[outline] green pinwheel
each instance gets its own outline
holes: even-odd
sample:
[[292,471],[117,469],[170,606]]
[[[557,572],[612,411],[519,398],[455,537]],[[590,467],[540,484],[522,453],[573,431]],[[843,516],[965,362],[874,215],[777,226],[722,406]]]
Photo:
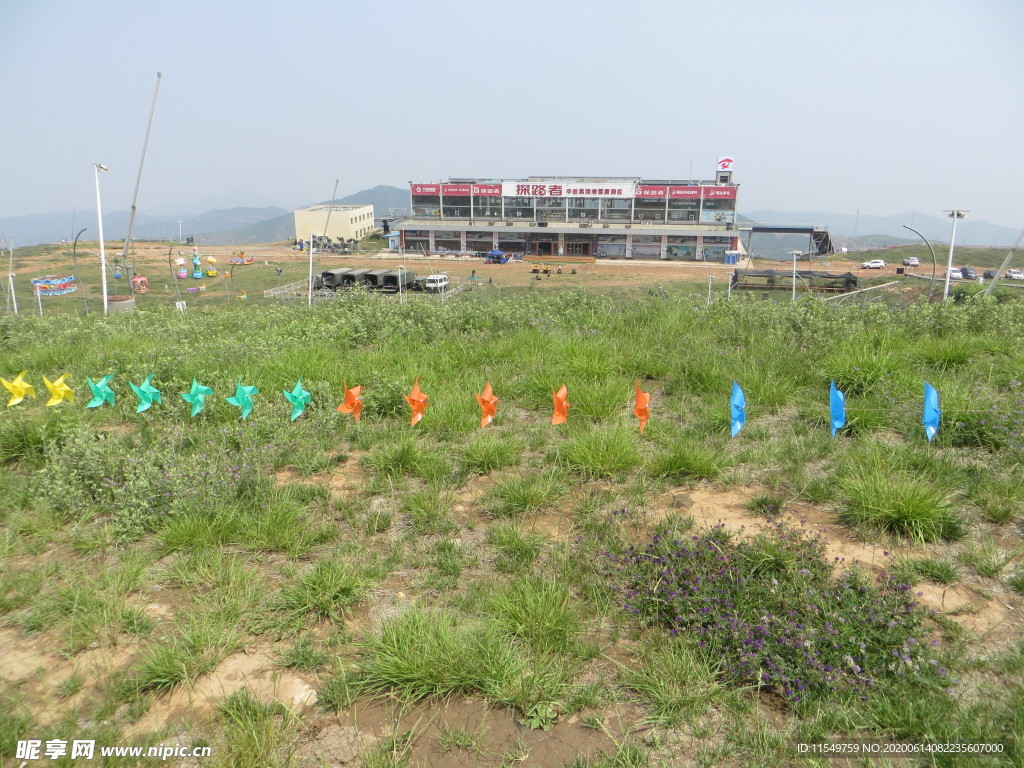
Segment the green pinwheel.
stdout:
[[129,382],[131,388],[140,401],[135,412],[140,413],[150,408],[154,402],[161,403],[161,392],[151,385],[152,373],[139,385]]
[[207,386],[198,384],[197,380],[194,377],[190,392],[180,394],[184,400],[192,405],[191,413],[191,417],[195,417],[204,407],[206,397],[213,394],[213,389]]
[[302,387],[300,378],[291,392],[283,390],[284,396],[292,406],[290,420],[294,421],[303,413],[306,407],[311,401],[311,394]]
[[243,385],[239,378],[236,388],[235,396],[225,398],[228,403],[241,409],[241,418],[244,419],[249,415],[253,407],[252,395],[260,394],[256,387]]
[[89,403],[85,406],[88,408],[95,408],[100,406],[105,402],[113,407],[115,399],[115,394],[109,386],[109,382],[115,377],[112,375],[106,375],[97,382],[93,382],[90,377],[86,379],[93,396]]

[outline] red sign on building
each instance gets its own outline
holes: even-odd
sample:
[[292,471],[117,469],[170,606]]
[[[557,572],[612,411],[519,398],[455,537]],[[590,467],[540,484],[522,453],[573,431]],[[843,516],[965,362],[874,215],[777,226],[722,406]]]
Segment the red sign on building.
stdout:
[[701,195],[701,188],[697,186],[671,186],[669,189],[669,197],[673,199],[700,199]]
[[735,199],[737,195],[737,187],[702,187],[704,200],[711,199]]
[[471,184],[443,184],[441,187],[441,194],[445,196],[470,196]]
[[440,194],[440,185],[436,184],[411,184],[411,191],[413,195],[431,195],[435,196]]
[[666,197],[668,188],[664,186],[650,185],[636,185],[636,198],[658,198],[663,199]]
[[501,196],[502,192],[501,184],[472,184],[472,193],[476,196]]

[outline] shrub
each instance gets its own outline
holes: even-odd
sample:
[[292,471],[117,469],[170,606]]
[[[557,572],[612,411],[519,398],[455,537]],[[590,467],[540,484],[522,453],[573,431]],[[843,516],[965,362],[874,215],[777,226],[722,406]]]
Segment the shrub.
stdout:
[[955,514],[943,488],[925,479],[871,469],[866,469],[840,480],[843,505],[838,517],[844,522],[853,525],[864,525],[921,542],[958,539],[965,535],[965,526]]
[[712,663],[721,663],[722,675],[735,683],[756,685],[795,702],[807,699],[830,699],[834,693],[866,693],[883,683],[897,681],[908,688],[941,686],[945,673],[929,650],[923,623],[926,613],[915,604],[908,585],[889,580],[878,588],[855,570],[833,575],[831,565],[824,560],[824,542],[780,523],[765,533],[733,543],[724,528],[715,527],[682,539],[656,535],[647,547],[610,558],[626,611],[645,621],[668,629],[670,634],[692,639]]

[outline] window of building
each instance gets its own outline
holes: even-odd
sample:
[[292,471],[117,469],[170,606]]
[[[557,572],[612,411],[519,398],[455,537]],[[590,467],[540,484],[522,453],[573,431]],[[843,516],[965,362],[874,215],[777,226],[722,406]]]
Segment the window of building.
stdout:
[[412,198],[412,216],[436,217],[440,215],[440,195],[414,195]]
[[473,207],[474,217],[481,218],[500,218],[501,214],[501,202],[502,198],[498,196],[476,196],[473,201]]
[[443,198],[442,211],[443,217],[460,218],[470,218],[470,196],[446,196]]
[[600,209],[600,199],[589,197],[574,197],[567,198],[568,214],[569,220],[598,220]]
[[529,197],[506,197],[504,200],[504,215],[506,219],[513,218],[532,219],[534,215],[533,198]]

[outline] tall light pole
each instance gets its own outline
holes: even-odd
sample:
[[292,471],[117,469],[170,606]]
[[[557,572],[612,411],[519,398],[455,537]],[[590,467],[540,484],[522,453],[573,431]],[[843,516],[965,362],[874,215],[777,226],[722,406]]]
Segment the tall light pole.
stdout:
[[965,210],[954,209],[945,211],[952,220],[952,229],[951,240],[949,250],[947,267],[944,284],[943,301],[949,298],[950,274],[953,264],[956,230],[957,220],[966,218],[969,211]]
[[101,171],[108,172],[109,170],[105,165],[98,163],[94,163],[94,171],[97,201],[97,211],[101,265],[102,287],[102,293],[104,314],[107,314],[108,310],[107,280],[105,250],[101,207],[100,190],[98,173]]
[[182,221],[180,220],[178,221],[179,225],[179,238],[178,243],[181,244],[182,242]]

